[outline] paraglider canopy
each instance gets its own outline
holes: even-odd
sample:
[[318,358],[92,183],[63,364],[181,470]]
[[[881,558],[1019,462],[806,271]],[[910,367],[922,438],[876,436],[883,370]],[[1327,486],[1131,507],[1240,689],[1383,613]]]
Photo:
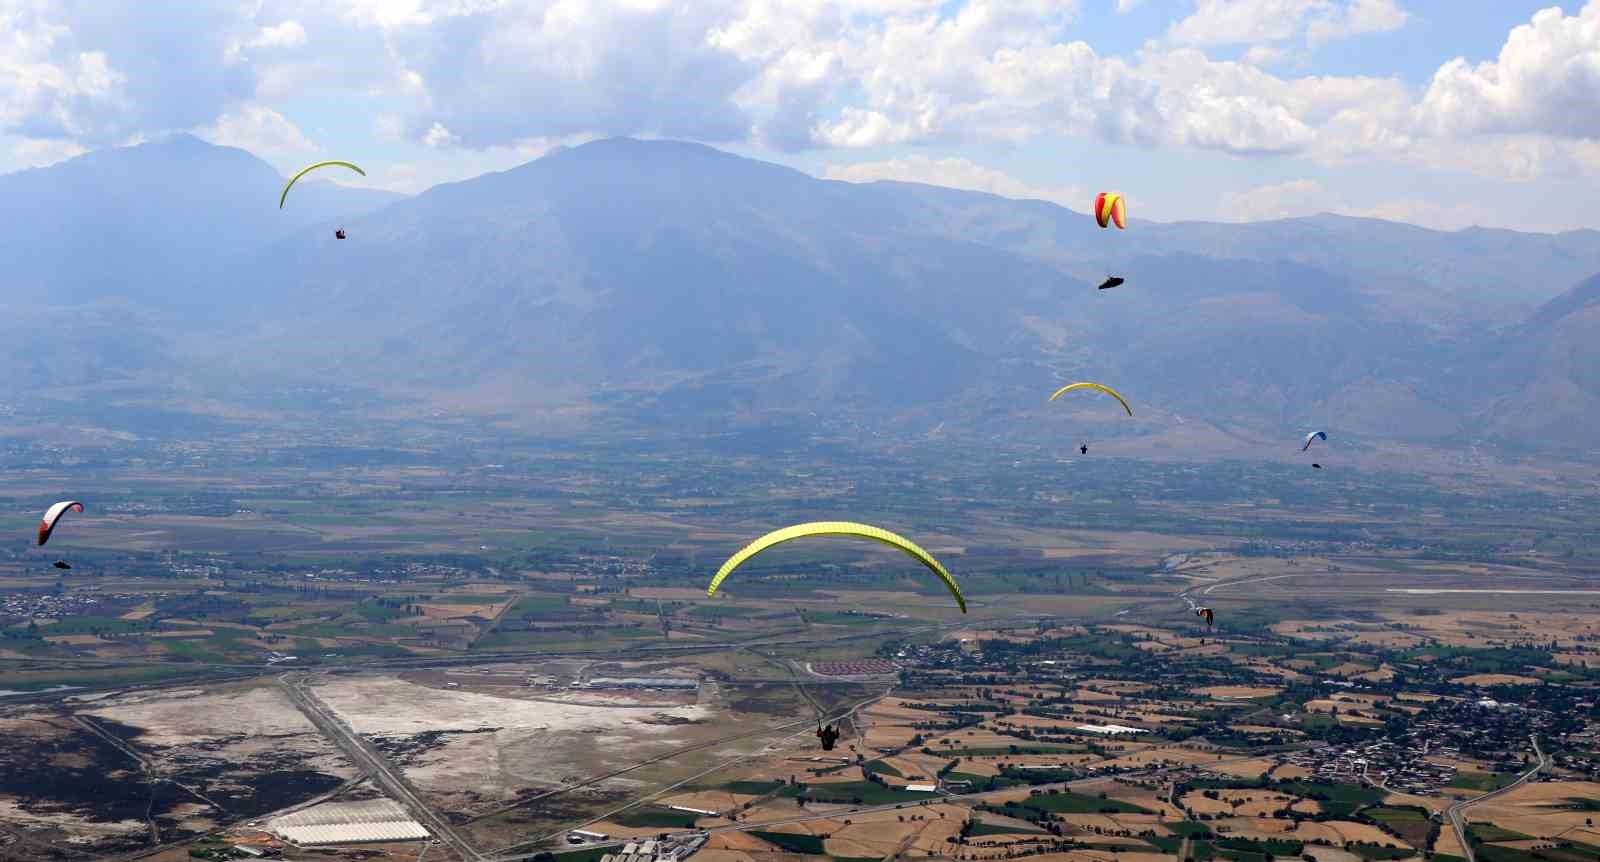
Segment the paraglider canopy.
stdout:
[[708,597],[714,596],[722,582],[735,570],[751,558],[773,546],[796,539],[815,536],[852,536],[871,539],[898,549],[917,560],[938,577],[956,600],[963,613],[967,612],[966,602],[955,580],[940,562],[919,546],[907,539],[889,531],[863,523],[827,521],[802,523],[773,531],[755,540],[733,555],[721,566],[707,588]]
[[1199,617],[1203,618],[1208,626],[1213,625],[1214,615],[1212,609],[1205,607],[1199,607],[1195,609],[1195,614]]
[[1134,414],[1126,400],[1117,392],[1109,387],[1094,382],[1076,382],[1060,388],[1048,399],[1052,402],[1067,392],[1082,389],[1090,389],[1104,393],[1116,399],[1124,408],[1130,417]]
[[1327,442],[1327,434],[1323,430],[1318,430],[1307,434],[1304,439],[1302,448],[1302,452],[1307,451],[1314,439],[1320,439]]
[[1121,194],[1107,192],[1101,192],[1095,197],[1094,212],[1098,225],[1102,228],[1107,228],[1109,224],[1114,223],[1118,229],[1125,229],[1125,203]]
[[1323,466],[1319,463],[1313,463],[1312,466],[1317,469],[1323,469]]
[[289,191],[298,180],[311,171],[330,166],[338,166],[348,168],[366,177],[364,170],[352,163],[343,161],[323,161],[305,167],[288,180],[280,196],[280,209],[282,209]]
[[1106,281],[1099,285],[1098,289],[1103,290],[1118,287],[1124,283],[1124,278],[1112,276],[1106,279]]
[[85,510],[79,501],[61,501],[51,505],[44,515],[38,529],[37,545],[43,546],[49,539],[57,523],[64,513],[69,510],[81,513]]
[[56,569],[69,570],[73,567],[63,560],[56,560],[52,564]]

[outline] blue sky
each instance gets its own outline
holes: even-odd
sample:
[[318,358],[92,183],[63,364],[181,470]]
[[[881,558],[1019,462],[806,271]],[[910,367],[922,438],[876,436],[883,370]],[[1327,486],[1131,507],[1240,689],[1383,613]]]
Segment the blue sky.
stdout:
[[348,158],[367,166],[370,184],[408,191],[518,165],[558,145],[618,134],[688,138],[840,180],[905,179],[1050,199],[1082,210],[1097,189],[1122,190],[1136,218],[1248,220],[1334,211],[1453,229],[1475,224],[1534,231],[1600,227],[1600,2],[1529,3],[1518,0],[697,0],[693,5],[657,0],[193,0],[171,5],[119,0],[0,0],[0,172],[182,130],[250,150],[286,172],[313,158]]

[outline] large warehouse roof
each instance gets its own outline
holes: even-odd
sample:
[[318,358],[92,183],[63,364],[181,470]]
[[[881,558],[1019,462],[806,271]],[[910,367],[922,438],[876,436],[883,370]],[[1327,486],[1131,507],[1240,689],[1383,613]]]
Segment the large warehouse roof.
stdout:
[[390,841],[428,838],[430,834],[421,824],[410,818],[402,807],[388,799],[350,803],[326,803],[276,818],[269,822],[268,828],[286,840],[300,845]]
[[409,820],[382,823],[288,827],[282,827],[275,830],[282,838],[298,845],[336,844],[345,843],[397,841],[429,838],[429,833],[419,822]]

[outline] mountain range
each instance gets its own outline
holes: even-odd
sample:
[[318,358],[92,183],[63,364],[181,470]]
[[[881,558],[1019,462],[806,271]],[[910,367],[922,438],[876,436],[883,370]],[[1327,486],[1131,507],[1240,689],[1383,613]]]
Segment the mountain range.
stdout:
[[[1302,433],[1318,426],[1352,451],[1398,446],[1456,451],[1482,447],[1583,457],[1588,420],[1600,414],[1600,231],[1536,234],[1480,229],[1449,232],[1333,215],[1244,224],[1130,222],[1125,231],[1099,229],[1088,215],[1048,203],[900,182],[842,183],[689,143],[611,139],[559,150],[516,168],[406,196],[303,180],[280,212],[281,175],[249,153],[179,136],[0,177],[0,208],[7,222],[3,386],[12,401],[69,404],[111,429],[137,389],[168,412],[241,413],[269,423],[289,392],[331,382],[367,394],[391,420],[447,412],[530,434],[713,434],[779,428],[818,439],[847,434],[890,442],[940,437],[1019,446],[1062,446],[1092,439],[1112,453],[1212,456],[1281,448],[1293,455]],[[1131,420],[1110,400],[1086,394],[1045,403],[1056,386],[1091,379],[1119,388],[1135,405]],[[1108,273],[1128,280],[1113,291],[1094,288]]]

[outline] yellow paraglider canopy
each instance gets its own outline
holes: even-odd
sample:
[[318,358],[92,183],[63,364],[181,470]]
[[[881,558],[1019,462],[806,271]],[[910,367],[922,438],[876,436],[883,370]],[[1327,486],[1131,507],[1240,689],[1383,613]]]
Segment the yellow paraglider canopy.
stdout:
[[854,522],[826,521],[803,523],[775,530],[755,540],[733,555],[720,567],[707,589],[708,597],[714,596],[720,585],[734,570],[759,553],[778,544],[805,537],[830,535],[853,536],[871,539],[896,548],[917,560],[939,577],[958,603],[963,614],[967,612],[966,602],[955,580],[939,561],[926,551],[906,538],[874,526]]
[[304,175],[319,168],[330,166],[341,166],[355,171],[365,177],[365,172],[353,163],[342,161],[323,161],[305,167],[288,180],[280,197],[280,209],[283,208],[286,197],[291,187]]
[[1116,399],[1123,406],[1130,418],[1133,412],[1125,399],[1117,392],[1109,387],[1094,382],[1076,382],[1058,389],[1049,400],[1053,401],[1064,393],[1079,389],[1091,389],[1105,393]]

